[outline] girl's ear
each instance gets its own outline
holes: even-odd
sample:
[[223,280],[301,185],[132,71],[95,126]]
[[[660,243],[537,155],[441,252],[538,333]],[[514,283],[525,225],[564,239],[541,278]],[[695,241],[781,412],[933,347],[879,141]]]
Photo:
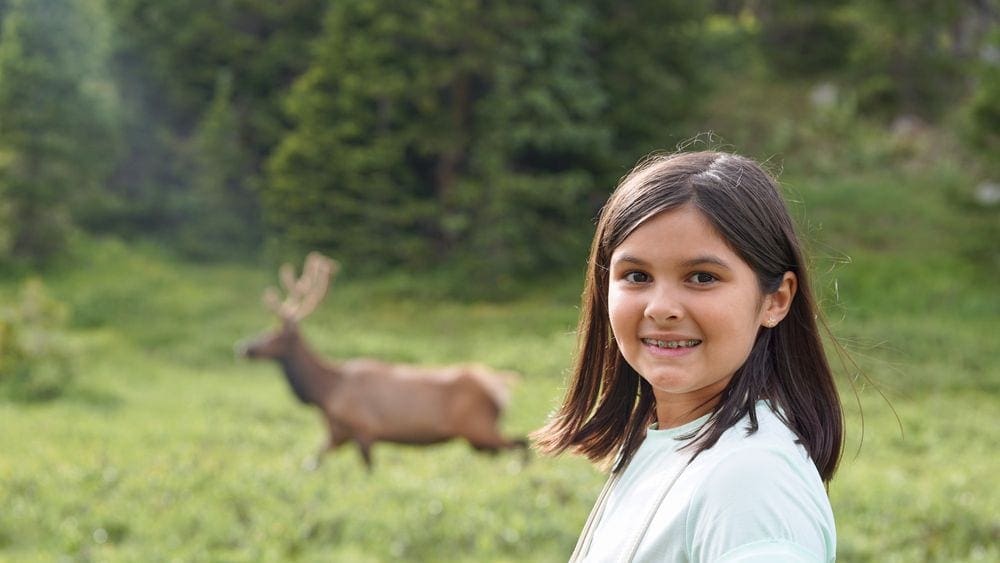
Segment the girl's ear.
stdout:
[[784,274],[778,289],[774,292],[766,296],[762,314],[761,324],[768,328],[772,328],[778,324],[787,314],[792,302],[797,289],[797,277],[794,273],[789,271]]

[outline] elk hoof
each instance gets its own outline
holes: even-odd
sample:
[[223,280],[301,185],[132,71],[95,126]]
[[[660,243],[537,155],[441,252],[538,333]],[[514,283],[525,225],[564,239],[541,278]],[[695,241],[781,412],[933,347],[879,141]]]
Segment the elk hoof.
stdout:
[[308,472],[316,471],[320,467],[320,462],[318,457],[313,456],[307,458],[303,460],[301,465],[302,469]]

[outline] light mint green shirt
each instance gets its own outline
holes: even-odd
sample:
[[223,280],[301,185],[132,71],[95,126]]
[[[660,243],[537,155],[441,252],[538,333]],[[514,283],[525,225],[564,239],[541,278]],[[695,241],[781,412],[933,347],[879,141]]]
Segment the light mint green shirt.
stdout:
[[686,562],[739,563],[834,562],[836,545],[834,517],[819,472],[793,434],[761,400],[756,406],[760,429],[747,437],[748,417],[727,430],[712,448],[703,452],[689,465],[690,450],[678,451],[686,442],[675,439],[700,428],[707,421],[707,416],[680,427],[664,430],[651,429],[629,464],[608,491],[603,508],[596,507],[592,536],[583,540],[581,559],[588,562],[618,561],[636,545],[633,561],[682,563]]

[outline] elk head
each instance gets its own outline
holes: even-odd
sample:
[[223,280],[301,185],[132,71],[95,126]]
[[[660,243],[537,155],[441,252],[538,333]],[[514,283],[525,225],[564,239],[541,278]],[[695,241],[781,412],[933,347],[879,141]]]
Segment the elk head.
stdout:
[[306,258],[301,277],[296,278],[294,268],[289,264],[283,264],[279,270],[279,277],[286,294],[285,299],[281,300],[278,289],[271,287],[264,291],[263,304],[279,318],[281,325],[278,329],[266,333],[249,341],[237,344],[236,350],[238,355],[252,359],[281,359],[291,353],[300,338],[298,328],[299,322],[313,312],[325,296],[331,278],[339,269],[339,263],[317,252],[311,252]]

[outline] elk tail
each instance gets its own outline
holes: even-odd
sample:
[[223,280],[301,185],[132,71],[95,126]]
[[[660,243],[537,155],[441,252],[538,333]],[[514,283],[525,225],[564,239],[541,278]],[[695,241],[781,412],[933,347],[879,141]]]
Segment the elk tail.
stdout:
[[522,379],[520,374],[512,371],[499,371],[491,369],[485,366],[476,365],[471,367],[471,372],[483,386],[499,410],[503,411],[509,402],[511,394],[510,388]]

